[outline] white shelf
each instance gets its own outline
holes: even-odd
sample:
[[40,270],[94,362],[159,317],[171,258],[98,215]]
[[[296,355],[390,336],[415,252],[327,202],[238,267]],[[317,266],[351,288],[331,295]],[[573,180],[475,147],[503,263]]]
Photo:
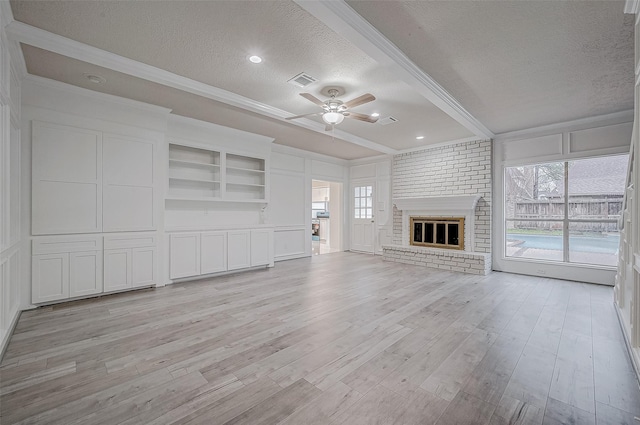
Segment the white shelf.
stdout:
[[174,201],[193,201],[216,202],[225,201],[239,203],[266,203],[268,176],[266,170],[266,159],[234,154],[170,143],[169,148],[168,190],[165,200]]
[[265,186],[266,185],[254,184],[239,183],[227,182],[227,185],[241,186],[252,187],[260,187],[264,188]]
[[221,182],[217,180],[194,179],[188,178],[173,177],[169,177],[169,181],[170,180],[180,181],[197,183],[212,184],[220,184]]
[[260,170],[244,168],[234,167],[227,166],[226,168],[229,172],[229,170],[233,171],[246,172],[260,174],[264,174],[265,172],[264,170]]
[[182,160],[174,159],[170,159],[169,162],[172,163],[179,165],[188,166],[192,166],[210,168],[220,168],[220,164],[213,164],[201,162],[191,161]]

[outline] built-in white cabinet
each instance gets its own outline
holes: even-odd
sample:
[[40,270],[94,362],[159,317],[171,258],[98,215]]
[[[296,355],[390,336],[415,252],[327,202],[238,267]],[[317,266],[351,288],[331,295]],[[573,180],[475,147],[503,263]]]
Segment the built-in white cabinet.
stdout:
[[227,261],[228,270],[233,270],[251,267],[251,232],[247,230],[228,231],[228,263]]
[[33,243],[32,270],[32,303],[37,304],[79,298],[104,293],[154,285],[157,280],[157,251],[155,234],[125,234],[108,236],[78,235],[34,238]]
[[256,266],[267,265],[273,262],[273,232],[269,229],[255,229],[251,231],[250,239],[251,253],[250,258],[251,266]]
[[32,127],[32,235],[43,235],[156,230],[155,210],[156,182],[154,168],[156,155],[154,142],[126,136],[56,124],[34,121]]
[[208,274],[220,272],[227,270],[227,232],[219,231],[215,231],[213,232],[204,232],[200,234],[200,274]]
[[42,122],[33,122],[32,131],[32,235],[99,232],[102,227],[102,134],[96,131]]
[[123,235],[121,236],[105,236],[104,243],[104,292],[118,291],[154,285],[156,283],[157,255],[155,235]]
[[176,279],[185,278],[264,265],[273,266],[273,228],[260,228],[256,229],[225,230],[201,232],[182,232],[172,233],[170,239],[170,279]]
[[267,198],[267,160],[263,158],[242,155],[209,149],[183,143],[169,143],[168,185],[167,200],[252,202],[265,202]]
[[33,241],[32,272],[32,302],[36,304],[103,293],[102,266],[102,237],[91,236],[77,236],[46,238],[39,238]]
[[172,234],[170,238],[170,277],[174,279],[193,276],[200,275],[200,233],[180,233],[176,234]]

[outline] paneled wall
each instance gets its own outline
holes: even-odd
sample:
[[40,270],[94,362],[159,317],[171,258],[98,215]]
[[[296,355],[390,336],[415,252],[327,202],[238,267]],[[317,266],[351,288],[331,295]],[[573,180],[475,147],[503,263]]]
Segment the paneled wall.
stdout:
[[[21,266],[22,256],[20,228],[21,200],[20,188],[21,184],[20,166],[21,152],[20,127],[20,105],[21,65],[20,58],[10,54],[10,50],[13,46],[6,39],[4,31],[0,30],[0,359],[11,331],[18,317],[22,301],[20,290]],[[0,5],[0,19],[3,27],[10,13],[7,1]]]
[[494,168],[493,175],[495,192],[494,203],[494,239],[493,266],[494,270],[524,274],[541,275],[563,279],[575,280],[609,285],[613,284],[615,272],[614,268],[593,267],[589,265],[583,265],[546,261],[531,261],[505,256],[504,203],[504,167],[595,157],[608,155],[628,153],[630,144],[632,128],[632,115],[629,111],[605,116],[520,131],[496,136],[494,143]]
[[[267,213],[267,222],[275,226],[274,239],[275,261],[304,257],[311,255],[311,195],[313,179],[339,183],[348,184],[348,170],[347,161],[332,158],[274,144],[271,156],[271,200]],[[346,210],[348,203],[342,202],[345,209],[341,225],[343,242],[342,246],[347,246],[344,242],[348,240],[349,231]]]
[[627,1],[626,9],[630,9],[636,14],[635,35],[635,62],[636,66],[635,81],[635,110],[633,116],[634,122],[631,151],[630,169],[627,177],[623,219],[622,223],[620,253],[620,260],[615,280],[615,305],[632,361],[637,374],[640,378],[640,213],[640,198],[639,194],[640,182],[640,135],[639,131],[640,119],[640,111],[638,107],[640,99],[640,13],[640,1]]

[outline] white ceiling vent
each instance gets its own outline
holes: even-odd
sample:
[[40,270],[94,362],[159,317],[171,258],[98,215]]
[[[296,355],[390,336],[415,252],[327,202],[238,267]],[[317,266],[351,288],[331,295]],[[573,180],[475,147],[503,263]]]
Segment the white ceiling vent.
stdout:
[[398,121],[399,120],[391,116],[388,116],[378,120],[377,123],[381,125],[388,125],[394,123]]
[[313,83],[318,81],[317,79],[303,72],[299,74],[288,80],[288,82],[298,87],[302,88],[307,86]]

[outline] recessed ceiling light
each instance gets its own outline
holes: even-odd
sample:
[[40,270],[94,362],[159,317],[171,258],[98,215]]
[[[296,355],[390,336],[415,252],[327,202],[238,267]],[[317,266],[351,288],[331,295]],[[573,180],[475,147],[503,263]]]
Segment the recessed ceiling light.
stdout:
[[249,61],[253,63],[257,64],[262,62],[262,58],[256,55],[253,55],[249,57]]
[[379,117],[380,114],[376,112],[375,112],[371,114],[371,117]]
[[421,140],[424,139],[424,136],[417,136],[416,138],[417,140]]
[[106,80],[105,78],[98,75],[93,74],[89,74],[85,73],[84,76],[86,78],[93,83],[98,84],[102,84],[106,82]]

